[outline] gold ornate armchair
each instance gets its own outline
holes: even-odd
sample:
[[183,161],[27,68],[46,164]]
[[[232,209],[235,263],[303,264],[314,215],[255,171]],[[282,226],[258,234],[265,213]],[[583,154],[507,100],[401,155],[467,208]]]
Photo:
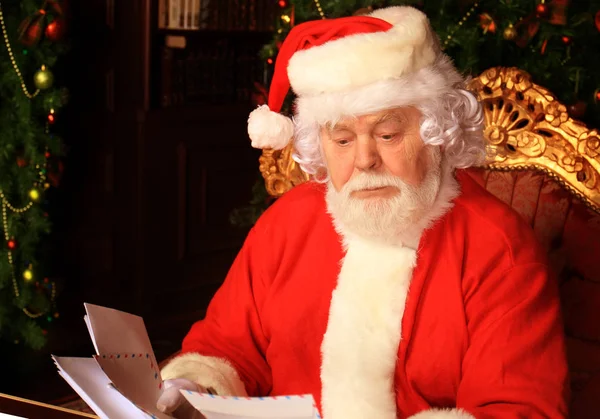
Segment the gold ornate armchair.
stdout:
[[[470,81],[469,86],[483,104],[485,117],[485,138],[488,144],[488,158],[483,166],[467,170],[486,189],[515,209],[533,228],[539,240],[548,252],[555,271],[560,282],[573,394],[570,414],[572,418],[596,418],[600,409],[600,320],[600,266],[597,260],[600,256],[600,134],[569,117],[565,106],[546,89],[533,83],[529,74],[516,68],[494,67]],[[280,151],[264,150],[260,160],[260,168],[268,193],[276,198],[309,178],[291,158],[292,147]]]

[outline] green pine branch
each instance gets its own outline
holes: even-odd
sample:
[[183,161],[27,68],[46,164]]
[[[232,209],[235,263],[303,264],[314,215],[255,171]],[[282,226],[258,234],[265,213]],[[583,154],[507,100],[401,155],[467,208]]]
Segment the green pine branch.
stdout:
[[[43,259],[40,249],[51,228],[45,209],[48,170],[52,170],[48,163],[48,155],[52,158],[60,157],[62,140],[52,132],[52,125],[48,123],[48,116],[52,111],[57,119],[64,104],[65,91],[56,86],[48,87],[31,100],[23,91],[22,83],[10,59],[8,46],[2,37],[0,41],[0,154],[0,188],[5,200],[0,199],[0,208],[6,212],[6,225],[0,221],[0,338],[4,345],[24,345],[38,350],[44,345],[49,322],[54,318],[55,304],[51,297],[53,285],[51,281],[43,281],[48,274],[47,269],[38,262]],[[36,0],[2,0],[1,5],[10,45],[15,60],[29,93],[35,92],[34,75],[44,64],[51,72],[56,63],[68,48],[66,42],[54,42],[44,37],[38,42],[26,47],[19,38],[18,26],[27,18],[39,11],[44,2]],[[46,19],[47,24],[60,17],[48,12]],[[10,250],[7,239],[15,241],[16,247]],[[30,207],[25,211],[13,211],[7,204],[17,209]],[[9,264],[9,253],[12,257],[13,264]]]

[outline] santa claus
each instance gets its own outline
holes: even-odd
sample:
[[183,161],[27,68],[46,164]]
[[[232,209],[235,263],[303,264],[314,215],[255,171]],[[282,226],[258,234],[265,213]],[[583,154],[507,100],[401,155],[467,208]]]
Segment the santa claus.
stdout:
[[[160,408],[181,418],[185,408],[179,390],[185,388],[241,397],[312,393],[325,419],[559,418],[567,416],[567,371],[557,285],[528,225],[460,170],[480,162],[484,155],[481,108],[474,96],[464,89],[464,81],[442,51],[425,15],[411,7],[391,7],[363,16],[308,22],[294,27],[280,49],[267,104],[250,114],[248,132],[255,147],[283,148],[293,138],[296,160],[313,179],[282,196],[256,223],[203,319],[194,325],[183,342],[182,352],[161,371],[168,387],[159,401]],[[293,121],[279,113],[290,86],[296,96]]]

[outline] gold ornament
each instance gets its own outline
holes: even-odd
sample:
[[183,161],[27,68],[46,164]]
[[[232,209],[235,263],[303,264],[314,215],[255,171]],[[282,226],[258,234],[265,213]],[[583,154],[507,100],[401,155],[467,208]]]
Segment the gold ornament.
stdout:
[[33,274],[31,270],[27,269],[23,272],[23,276],[26,281],[31,281],[33,278]]
[[53,83],[53,75],[51,71],[44,65],[42,65],[41,69],[37,71],[34,75],[34,83],[37,88],[41,90],[47,89],[51,87]]
[[40,196],[39,192],[35,189],[31,189],[29,192],[29,196],[33,201],[37,201],[38,200]]
[[510,25],[504,30],[503,35],[504,39],[510,41],[516,39],[517,35],[517,31],[512,24],[508,24]]

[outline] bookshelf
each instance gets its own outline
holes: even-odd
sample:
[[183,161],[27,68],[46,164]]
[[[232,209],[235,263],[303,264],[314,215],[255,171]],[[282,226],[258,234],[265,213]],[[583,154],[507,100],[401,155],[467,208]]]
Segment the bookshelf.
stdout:
[[181,338],[193,321],[200,318],[213,294],[224,278],[247,233],[231,225],[228,218],[231,210],[246,204],[252,197],[252,186],[258,178],[258,151],[250,147],[246,126],[248,115],[254,106],[249,99],[253,83],[263,81],[267,70],[258,53],[270,36],[278,2],[271,0],[203,0],[188,3],[188,8],[200,7],[191,23],[176,26],[167,24],[164,8],[171,0],[88,0],[72,3],[74,47],[71,54],[69,86],[72,95],[69,112],[70,129],[68,175],[65,182],[73,216],[65,236],[65,254],[69,255],[65,275],[70,284],[79,284],[71,297],[75,308],[85,301],[143,315],[156,349],[167,352],[179,346]]
[[251,90],[254,82],[267,82],[269,66],[257,56],[260,49],[269,39],[273,30],[276,2],[259,0],[156,0],[151,17],[155,23],[152,36],[153,54],[152,66],[156,69],[152,79],[152,86],[159,87],[151,92],[151,108],[201,104],[248,103],[251,99]]

